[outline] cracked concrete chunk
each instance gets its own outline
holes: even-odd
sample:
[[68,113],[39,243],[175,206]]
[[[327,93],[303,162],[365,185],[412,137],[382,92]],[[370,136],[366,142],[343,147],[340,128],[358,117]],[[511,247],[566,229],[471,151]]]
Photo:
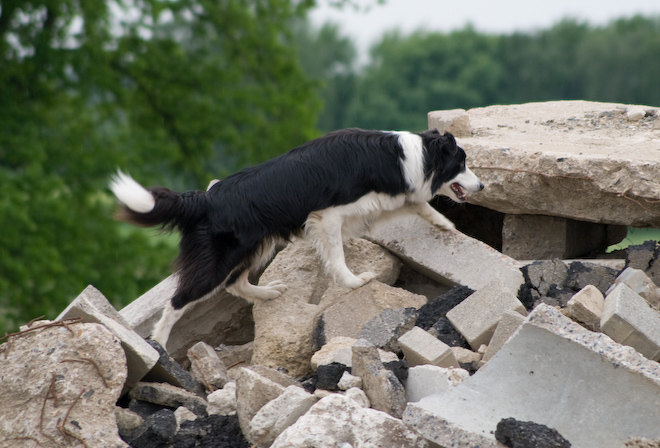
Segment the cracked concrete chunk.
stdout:
[[660,395],[660,364],[648,360],[634,350],[616,343],[603,334],[590,332],[549,306],[541,304],[530,315],[514,335],[491,360],[472,376],[445,394],[423,398],[419,403],[409,403],[402,419],[428,439],[442,446],[467,447],[476,446],[497,447],[493,434],[499,421],[512,416],[520,421],[531,421],[553,427],[576,448],[618,448],[633,435],[654,439],[660,437],[660,428],[657,424]]
[[[660,227],[660,140],[651,126],[632,126],[623,113],[602,113],[613,111],[623,112],[629,105],[580,101],[553,101],[503,106],[499,105],[467,110],[472,129],[472,136],[459,138],[459,143],[467,153],[471,168],[487,186],[482,192],[469,198],[470,203],[484,206],[507,214],[539,214],[600,223],[630,225],[637,227]],[[652,108],[641,106],[646,112]]]
[[460,284],[476,290],[484,286],[494,279],[500,279],[503,284],[516,291],[523,283],[523,277],[520,271],[520,263],[485,244],[458,231],[448,232],[439,230],[418,216],[407,215],[397,217],[385,222],[377,222],[371,230],[370,239],[388,249],[402,259],[408,266],[434,280],[450,286]]

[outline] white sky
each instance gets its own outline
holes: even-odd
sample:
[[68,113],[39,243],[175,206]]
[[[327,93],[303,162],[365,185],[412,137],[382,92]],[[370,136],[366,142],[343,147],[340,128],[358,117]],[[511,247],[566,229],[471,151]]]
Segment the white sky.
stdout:
[[312,22],[319,25],[327,21],[340,24],[345,35],[353,38],[363,58],[370,46],[386,31],[398,29],[405,33],[420,29],[445,32],[462,28],[470,22],[478,31],[496,33],[510,33],[516,31],[530,31],[547,28],[564,18],[572,18],[587,22],[593,25],[605,25],[613,19],[641,14],[649,16],[660,16],[660,1],[656,0],[395,0],[386,0],[383,5],[379,5],[376,0],[351,0],[356,4],[363,5],[358,12],[349,5],[339,9],[328,6],[333,0],[318,0],[319,6],[310,12]]

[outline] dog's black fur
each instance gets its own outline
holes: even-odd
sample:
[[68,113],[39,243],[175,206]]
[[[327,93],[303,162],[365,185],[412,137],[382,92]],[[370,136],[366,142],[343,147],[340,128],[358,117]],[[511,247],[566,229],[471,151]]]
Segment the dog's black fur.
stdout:
[[[142,226],[160,226],[179,229],[181,236],[180,253],[175,265],[179,275],[179,284],[171,303],[176,310],[209,293],[219,286],[230,286],[242,271],[251,267],[265,240],[272,239],[288,240],[302,230],[310,212],[352,203],[371,192],[383,193],[394,196],[406,193],[410,188],[402,172],[401,162],[405,157],[397,134],[351,129],[332,133],[307,143],[271,160],[243,170],[217,183],[208,192],[198,191],[179,193],[160,187],[150,189],[155,199],[155,208],[149,214],[138,213],[123,205],[120,218]],[[424,155],[424,176],[433,178],[431,190],[436,191],[442,183],[456,176],[465,164],[465,154],[450,133],[441,135],[436,131],[428,131],[421,134],[426,151]]]

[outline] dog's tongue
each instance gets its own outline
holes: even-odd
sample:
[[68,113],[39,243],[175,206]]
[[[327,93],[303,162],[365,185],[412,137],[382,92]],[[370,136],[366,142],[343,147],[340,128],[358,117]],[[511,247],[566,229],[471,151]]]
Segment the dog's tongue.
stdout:
[[457,183],[452,183],[450,186],[456,195],[458,199],[462,200],[466,200],[466,195],[459,184]]

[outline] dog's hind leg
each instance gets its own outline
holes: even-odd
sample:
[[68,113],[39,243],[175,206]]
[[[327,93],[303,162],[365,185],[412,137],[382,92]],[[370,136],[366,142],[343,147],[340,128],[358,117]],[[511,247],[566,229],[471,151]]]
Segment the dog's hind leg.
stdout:
[[231,285],[225,289],[231,294],[243,298],[252,304],[256,298],[256,300],[270,300],[279,297],[288,287],[279,281],[275,281],[263,286],[259,286],[249,283],[248,277],[250,270],[246,268],[236,279]]
[[328,209],[311,213],[307,219],[305,231],[310,240],[315,244],[317,251],[324,261],[327,272],[332,275],[335,281],[349,287],[354,289],[363,285],[376,277],[376,274],[369,272],[365,272],[358,275],[353,274],[346,265],[345,256],[343,248],[342,227],[344,222],[344,216],[335,209]]
[[165,349],[172,329],[176,323],[185,313],[190,306],[189,304],[179,309],[175,309],[172,305],[170,300],[164,310],[160,319],[156,324],[152,333],[151,338],[160,344]]
[[275,237],[268,237],[263,240],[255,254],[249,260],[246,267],[242,270],[237,270],[235,275],[230,276],[226,289],[229,293],[242,298],[252,303],[256,300],[270,300],[279,297],[287,288],[285,284],[279,281],[273,281],[266,285],[254,285],[250,283],[248,277],[251,270],[257,270],[266,265],[267,262],[271,260],[277,249],[283,242],[281,238]]

